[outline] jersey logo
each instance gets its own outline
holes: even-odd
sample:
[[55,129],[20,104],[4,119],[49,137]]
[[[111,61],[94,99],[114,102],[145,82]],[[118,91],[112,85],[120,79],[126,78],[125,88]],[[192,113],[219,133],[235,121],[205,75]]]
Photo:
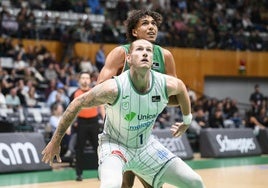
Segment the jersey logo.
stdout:
[[124,96],[123,95],[122,99],[126,99],[130,96],[128,95]]
[[133,120],[132,119],[136,116],[136,113],[134,112],[130,112],[129,114],[125,114],[127,115],[123,118],[129,122]]
[[152,68],[155,69],[159,69],[160,65],[161,64],[157,62],[153,62]]
[[168,152],[167,152],[164,150],[159,150],[158,149],[157,154],[160,159],[166,159],[168,156]]
[[125,110],[129,109],[129,102],[123,102],[122,104],[122,108]]
[[157,96],[152,96],[152,102],[160,102],[161,98],[158,94]]

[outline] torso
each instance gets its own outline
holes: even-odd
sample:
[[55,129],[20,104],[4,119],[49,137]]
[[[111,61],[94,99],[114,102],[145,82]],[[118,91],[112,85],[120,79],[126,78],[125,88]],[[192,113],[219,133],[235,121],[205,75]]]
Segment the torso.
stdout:
[[148,140],[157,117],[167,105],[168,99],[166,88],[166,83],[165,78],[162,74],[152,71],[152,77],[151,88],[148,92],[143,94],[139,94],[135,89],[131,83],[129,76],[129,71],[126,71],[119,76],[115,77],[118,87],[119,94],[117,99],[114,104],[106,106],[106,117],[104,129],[104,135],[109,137],[115,141],[125,145],[132,148],[138,148],[144,145]]

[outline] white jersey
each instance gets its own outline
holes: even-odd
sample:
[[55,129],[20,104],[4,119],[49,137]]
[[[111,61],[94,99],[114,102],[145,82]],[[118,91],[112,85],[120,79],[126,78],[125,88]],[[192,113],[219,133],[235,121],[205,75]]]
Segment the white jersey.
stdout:
[[113,142],[119,143],[131,148],[138,148],[143,146],[147,143],[152,131],[155,121],[157,117],[162,111],[166,106],[168,102],[168,98],[165,78],[163,74],[153,71],[151,71],[151,79],[150,88],[147,93],[141,94],[135,89],[130,78],[129,70],[120,75],[115,77],[118,87],[118,96],[114,104],[110,105],[106,105],[106,113],[107,115],[105,121],[103,134],[100,135],[100,139],[112,139]]

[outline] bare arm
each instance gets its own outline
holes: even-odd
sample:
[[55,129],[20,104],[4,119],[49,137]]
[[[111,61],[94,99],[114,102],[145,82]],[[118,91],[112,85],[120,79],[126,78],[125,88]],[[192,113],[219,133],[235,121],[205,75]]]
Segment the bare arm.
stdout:
[[[173,56],[169,50],[162,48],[164,56],[165,64],[165,70],[167,75],[173,76],[177,78],[176,69],[175,61]],[[170,96],[169,99],[168,105],[171,106],[178,106],[179,103],[178,102],[177,97],[173,95],[174,96]]]
[[[167,78],[166,79],[167,86],[168,96],[172,96],[176,95],[177,101],[179,101],[179,106],[181,107],[182,113],[185,116],[191,116],[191,105],[189,96],[185,85],[181,80],[171,76],[166,75]],[[173,125],[171,127],[171,131],[174,137],[175,136],[180,136],[188,129],[190,122],[186,124],[184,119],[182,123],[177,122]],[[191,117],[190,120],[191,122]]]
[[59,157],[60,149],[60,144],[62,139],[65,134],[65,133],[69,126],[70,126],[80,110],[84,107],[89,107],[98,106],[104,104],[111,104],[115,101],[118,94],[118,90],[116,82],[114,79],[110,79],[100,84],[99,84],[87,92],[74,99],[69,105],[64,113],[54,134],[51,140],[46,147],[42,152],[43,156],[44,155],[42,160],[43,162],[52,164],[55,156],[56,156],[58,162],[61,162],[60,155]]
[[175,61],[173,56],[169,50],[162,48],[164,56],[165,62],[165,66],[166,74],[172,76],[177,77],[176,68]]
[[97,84],[101,83],[106,80],[112,78],[112,77],[120,74],[121,73],[124,66],[126,55],[125,50],[123,49],[124,48],[120,46],[115,48],[114,48],[107,56],[104,66],[101,71],[98,77]]
[[174,77],[168,76],[167,77],[167,86],[168,94],[169,96],[176,95],[178,101],[181,108],[183,114],[186,115],[190,114],[191,112],[191,105],[190,100],[185,84],[179,79]]

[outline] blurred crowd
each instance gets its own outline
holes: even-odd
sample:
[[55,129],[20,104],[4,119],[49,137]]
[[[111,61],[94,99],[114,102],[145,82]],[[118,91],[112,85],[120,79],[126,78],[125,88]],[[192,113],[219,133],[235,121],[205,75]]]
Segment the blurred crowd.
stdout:
[[[13,67],[0,67],[0,105],[1,109],[6,108],[12,108],[15,112],[19,109],[36,108],[47,108],[51,109],[57,103],[61,103],[64,110],[69,103],[71,94],[78,86],[78,74],[82,71],[86,71],[91,73],[91,84],[95,85],[99,73],[105,61],[105,57],[102,43],[96,54],[94,59],[87,59],[80,57],[73,57],[64,62],[58,62],[53,53],[48,51],[45,46],[29,46],[27,50],[23,46],[22,41],[18,41],[17,45],[12,45],[12,38],[6,38],[1,44],[1,54],[2,60],[11,58],[13,62]],[[240,110],[236,100],[228,97],[221,99],[214,98],[202,95],[198,97],[194,90],[188,89],[192,104],[192,111],[194,115],[194,120],[188,132],[198,135],[202,128],[235,128],[248,127],[261,129],[268,126],[268,111],[267,94],[262,94],[260,90],[260,86],[256,85],[251,95],[249,92],[249,100],[246,112]],[[169,107],[163,111],[156,123],[156,128],[166,128],[176,121],[181,119],[179,108]]]
[[[21,38],[55,40],[59,40],[65,42],[72,42],[79,41],[83,42],[112,43],[125,43],[125,38],[124,21],[127,16],[129,11],[133,9],[150,9],[161,13],[164,21],[160,27],[157,42],[163,46],[171,46],[192,48],[211,49],[245,50],[258,51],[268,50],[268,0],[262,0],[257,1],[243,0],[153,0],[92,0],[60,0],[56,1],[44,0],[31,1],[17,0],[9,0],[9,7],[2,5],[0,16],[1,25],[0,30],[0,35]],[[59,14],[55,15],[48,11],[67,12],[79,13],[83,16],[73,19],[76,16],[69,15],[69,22],[62,18]],[[88,14],[100,15],[104,18],[102,22],[97,24],[96,20],[87,17]],[[38,20],[34,10],[43,11],[42,18]],[[18,11],[11,11],[12,7],[20,10]]]

